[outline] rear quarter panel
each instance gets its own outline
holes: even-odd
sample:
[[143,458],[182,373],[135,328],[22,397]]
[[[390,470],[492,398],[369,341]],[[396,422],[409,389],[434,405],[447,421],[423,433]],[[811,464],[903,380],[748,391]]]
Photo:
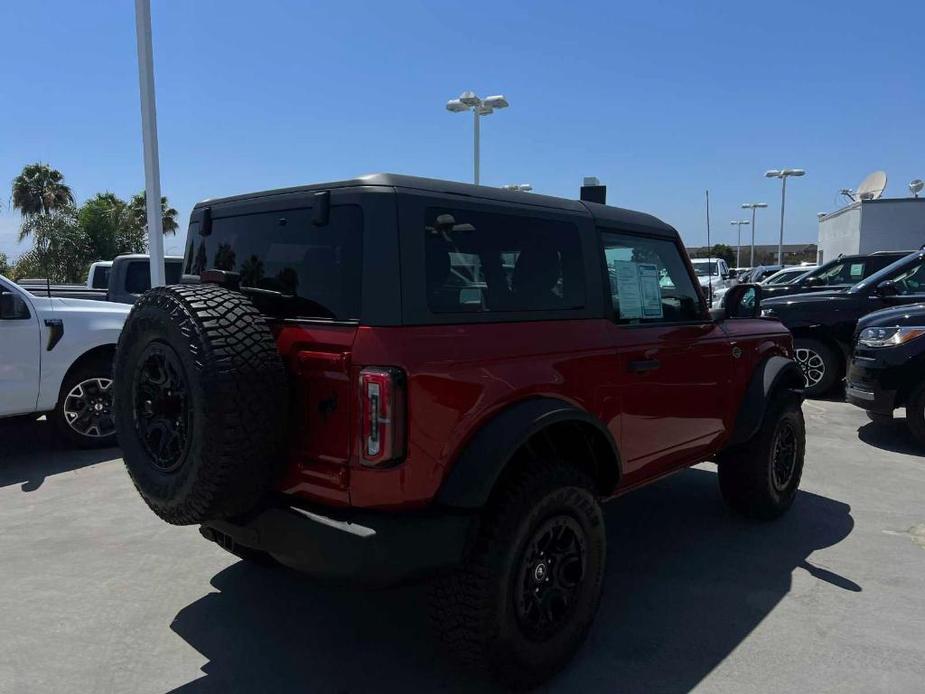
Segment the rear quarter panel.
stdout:
[[396,365],[408,373],[409,435],[406,461],[395,468],[382,470],[356,466],[351,470],[351,504],[371,507],[424,506],[434,497],[458,451],[480,426],[508,405],[533,396],[555,397],[597,414],[601,372],[612,351],[603,319],[391,328],[359,328],[353,351],[354,375],[362,365]]

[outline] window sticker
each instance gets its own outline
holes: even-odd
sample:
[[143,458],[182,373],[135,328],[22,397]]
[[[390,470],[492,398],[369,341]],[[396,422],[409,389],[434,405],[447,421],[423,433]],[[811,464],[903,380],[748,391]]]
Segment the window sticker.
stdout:
[[658,267],[654,264],[646,263],[638,263],[637,268],[642,304],[642,313],[644,318],[663,318],[661,290]]
[[863,277],[864,267],[864,263],[856,263],[850,265],[850,277],[859,279]]
[[613,261],[612,266],[615,273],[615,287],[619,301],[619,318],[624,319],[638,319],[643,317],[643,307],[638,268],[637,264],[631,261]]

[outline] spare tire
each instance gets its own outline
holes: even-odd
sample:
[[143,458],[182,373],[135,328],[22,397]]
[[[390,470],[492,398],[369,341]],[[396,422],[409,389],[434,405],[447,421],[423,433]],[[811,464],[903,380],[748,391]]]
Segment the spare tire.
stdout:
[[273,336],[260,312],[245,295],[214,285],[178,285],[151,289],[139,298],[128,317],[117,348],[114,371],[116,424],[126,468],[141,496],[158,516],[169,523],[184,525],[237,516],[253,509],[277,480],[285,463],[281,448],[288,399],[284,366]]

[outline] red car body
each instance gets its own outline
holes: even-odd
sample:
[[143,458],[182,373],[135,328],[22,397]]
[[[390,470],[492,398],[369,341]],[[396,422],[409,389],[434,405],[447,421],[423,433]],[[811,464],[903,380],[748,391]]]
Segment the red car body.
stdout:
[[[733,431],[735,418],[756,365],[772,355],[791,356],[791,337],[782,325],[762,319],[628,329],[605,320],[591,320],[394,328],[277,324],[275,331],[280,351],[296,389],[289,470],[279,490],[322,504],[375,509],[419,508],[430,504],[468,439],[496,414],[516,402],[542,395],[561,399],[588,412],[605,425],[622,453],[623,473],[609,497],[710,457],[724,446]],[[339,407],[328,417],[319,416],[324,400],[355,404],[360,370],[367,366],[395,366],[407,374],[407,455],[401,465],[381,469],[360,464],[358,453],[360,419],[356,407]],[[658,371],[631,372],[629,362],[658,359]]]

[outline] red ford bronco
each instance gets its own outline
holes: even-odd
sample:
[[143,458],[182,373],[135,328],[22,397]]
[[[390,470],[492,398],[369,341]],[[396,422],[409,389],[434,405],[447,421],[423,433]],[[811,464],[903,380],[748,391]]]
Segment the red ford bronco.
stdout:
[[115,379],[118,432],[129,474],[150,508],[167,523],[200,525],[203,536],[245,560],[281,564],[335,580],[383,584],[427,576],[431,583],[434,624],[455,655],[510,684],[529,687],[547,679],[568,662],[592,626],[605,576],[605,528],[600,502],[702,461],[717,461],[722,496],[733,509],[754,519],[774,519],[792,504],[801,476],[804,448],[800,371],[792,359],[791,336],[779,322],[758,318],[760,297],[754,284],[730,289],[725,308],[709,311],[677,232],[652,216],[600,204],[406,176],[375,175],[352,180],[204,201],[191,212],[183,284],[149,290],[134,306],[118,345]]

